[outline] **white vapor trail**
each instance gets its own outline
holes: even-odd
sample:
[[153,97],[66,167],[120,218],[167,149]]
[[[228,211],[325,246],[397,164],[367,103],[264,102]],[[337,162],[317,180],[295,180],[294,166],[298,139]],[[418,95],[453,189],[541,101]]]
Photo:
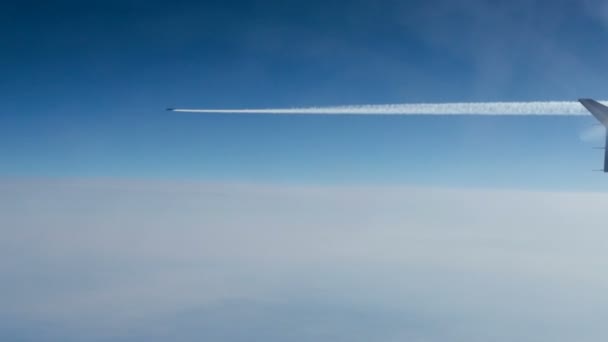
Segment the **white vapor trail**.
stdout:
[[[523,115],[544,115],[565,116],[588,115],[588,111],[577,101],[537,101],[535,102],[472,102],[450,103],[423,103],[401,104],[367,105],[353,105],[322,107],[252,109],[168,109],[177,112],[243,114],[288,114],[331,115]],[[608,104],[608,100],[601,103]]]

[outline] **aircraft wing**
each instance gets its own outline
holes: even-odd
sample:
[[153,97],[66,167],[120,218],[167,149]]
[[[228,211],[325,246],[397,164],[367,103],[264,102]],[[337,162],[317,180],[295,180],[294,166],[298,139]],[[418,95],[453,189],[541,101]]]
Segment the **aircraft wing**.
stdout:
[[604,156],[604,163],[603,172],[608,172],[608,107],[594,100],[590,99],[579,99],[579,102],[607,129],[606,136],[606,140],[604,148],[605,155]]

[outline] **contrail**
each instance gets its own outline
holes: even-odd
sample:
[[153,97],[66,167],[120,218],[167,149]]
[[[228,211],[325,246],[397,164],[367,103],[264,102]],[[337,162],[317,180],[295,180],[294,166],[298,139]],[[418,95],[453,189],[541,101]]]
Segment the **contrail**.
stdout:
[[[354,105],[319,107],[287,108],[252,109],[193,109],[171,108],[167,110],[179,112],[210,113],[241,114],[281,114],[286,115],[297,114],[320,115],[522,115],[538,115],[569,116],[588,115],[588,111],[578,102],[574,101],[535,101],[531,102],[471,102],[449,103],[425,103],[370,105]],[[608,100],[601,103],[608,104]]]

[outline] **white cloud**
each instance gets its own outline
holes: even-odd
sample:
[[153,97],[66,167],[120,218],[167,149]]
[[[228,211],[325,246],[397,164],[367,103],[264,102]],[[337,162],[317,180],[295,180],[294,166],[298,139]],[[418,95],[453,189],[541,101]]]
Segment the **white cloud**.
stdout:
[[[470,341],[495,340],[563,340],[605,337],[598,318],[606,314],[605,288],[608,278],[603,272],[607,234],[604,219],[607,194],[396,187],[319,187],[99,181],[69,181],[0,182],[0,273],[4,276],[0,289],[0,316],[13,321],[42,320],[61,327],[61,338],[138,331],[148,337],[179,332],[150,323],[165,319],[197,321],[200,311],[213,316],[214,308],[233,318],[232,305],[217,304],[235,300],[254,312],[260,323],[306,303],[318,310],[362,310],[372,315],[411,315],[431,325],[439,337]],[[392,336],[409,336],[415,327],[396,324],[382,329],[394,329]],[[293,322],[293,331],[305,331],[305,320]],[[225,334],[240,329],[226,322]],[[336,332],[342,339],[349,339],[347,329]]]

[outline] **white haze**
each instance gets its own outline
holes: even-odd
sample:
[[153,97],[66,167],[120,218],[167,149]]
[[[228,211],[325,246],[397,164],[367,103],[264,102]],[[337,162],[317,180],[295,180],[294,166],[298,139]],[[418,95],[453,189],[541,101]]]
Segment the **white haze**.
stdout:
[[606,128],[598,124],[598,125],[591,126],[583,130],[579,135],[581,141],[593,143],[599,143],[605,138]]
[[297,341],[433,341],[533,341],[537,342],[602,341],[608,337],[604,318],[608,313],[606,254],[608,235],[605,222],[607,194],[596,193],[453,189],[395,186],[312,187],[114,181],[0,181],[0,303],[0,341]]
[[[300,114],[335,115],[554,115],[565,116],[588,115],[587,111],[578,101],[533,101],[529,102],[472,102],[450,103],[417,103],[370,105],[353,105],[318,107],[286,108],[251,109],[190,109],[180,108],[171,110],[179,112],[214,113],[266,114]],[[601,103],[608,104],[608,100]]]

